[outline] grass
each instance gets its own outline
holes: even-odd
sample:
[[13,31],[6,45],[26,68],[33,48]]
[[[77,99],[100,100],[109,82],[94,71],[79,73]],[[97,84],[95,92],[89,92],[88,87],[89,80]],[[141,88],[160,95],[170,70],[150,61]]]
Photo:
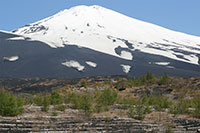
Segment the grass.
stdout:
[[61,112],[65,111],[66,107],[66,105],[56,105],[58,106],[54,106],[54,109],[58,111],[63,111]]
[[192,101],[192,105],[195,109],[195,111],[193,113],[194,116],[198,118],[200,118],[200,95],[197,95],[197,97],[196,95]]

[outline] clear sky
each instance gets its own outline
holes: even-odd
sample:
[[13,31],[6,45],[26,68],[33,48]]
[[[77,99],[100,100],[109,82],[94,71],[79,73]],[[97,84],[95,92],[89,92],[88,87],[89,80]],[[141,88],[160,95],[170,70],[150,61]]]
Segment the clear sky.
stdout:
[[128,16],[148,22],[162,26],[170,29],[194,35],[200,36],[200,0],[0,0],[0,30],[4,30],[9,31],[27,24],[32,23],[52,15],[64,9],[67,9],[79,5],[99,5],[116,11],[124,14]]

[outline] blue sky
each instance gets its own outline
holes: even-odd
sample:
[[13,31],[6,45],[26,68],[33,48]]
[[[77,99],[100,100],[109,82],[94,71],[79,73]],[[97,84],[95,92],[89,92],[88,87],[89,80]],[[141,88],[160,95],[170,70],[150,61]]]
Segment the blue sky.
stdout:
[[0,0],[0,30],[4,30],[9,31],[22,26],[42,19],[52,15],[64,9],[79,5],[99,5],[119,12],[131,17],[162,26],[170,29],[194,35],[200,36],[200,0]]

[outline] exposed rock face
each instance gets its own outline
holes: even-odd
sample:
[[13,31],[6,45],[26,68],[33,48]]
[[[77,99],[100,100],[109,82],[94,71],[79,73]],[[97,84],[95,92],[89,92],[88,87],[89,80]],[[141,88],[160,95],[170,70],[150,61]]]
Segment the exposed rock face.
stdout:
[[144,121],[140,121],[128,118],[110,117],[91,117],[71,116],[67,116],[63,114],[62,115],[54,116],[48,116],[46,115],[34,117],[30,115],[28,116],[9,118],[11,117],[0,117],[0,131],[3,132],[31,132],[29,131],[36,132],[59,132],[63,131],[70,132],[133,132],[144,133],[148,132],[149,133],[166,132],[167,130],[171,130],[175,132],[176,133],[197,133],[200,128],[200,121],[194,120],[177,119],[173,119],[172,125],[170,129],[165,125],[153,123],[149,123]]
[[164,127],[160,126],[156,124],[145,124],[139,121],[133,120],[134,119],[116,118],[112,118],[108,120],[107,119],[103,117],[97,118],[91,118],[79,119],[72,117],[59,118],[57,117],[48,117],[50,118],[45,118],[41,119],[37,118],[27,119],[26,118],[19,120],[17,119],[1,118],[0,125],[0,130],[5,132],[10,131],[22,131],[26,132],[33,131],[64,131],[75,132],[73,131],[79,132],[83,131],[90,132],[160,132],[164,131]]

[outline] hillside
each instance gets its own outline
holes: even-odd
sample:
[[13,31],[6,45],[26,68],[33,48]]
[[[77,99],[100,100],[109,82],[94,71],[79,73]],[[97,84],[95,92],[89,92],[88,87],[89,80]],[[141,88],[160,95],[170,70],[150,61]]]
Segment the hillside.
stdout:
[[[200,98],[200,78],[198,77],[185,78],[177,77],[169,77],[166,74],[160,77],[156,77],[151,73],[147,73],[146,75],[135,79],[116,76],[112,77],[101,77],[78,79],[73,80],[59,79],[1,79],[1,82],[6,90],[12,91],[18,100],[17,105],[18,109],[14,111],[6,111],[1,118],[0,125],[0,129],[6,131],[10,130],[14,131],[83,131],[96,132],[100,131],[131,132],[184,132],[197,132],[200,128]],[[1,98],[0,104],[10,95],[1,90],[0,92]],[[11,106],[13,105],[6,102],[3,106]],[[7,117],[16,115],[12,113],[18,113],[17,117]],[[18,112],[22,108],[23,108],[23,112]],[[10,108],[14,110],[16,108]]]

